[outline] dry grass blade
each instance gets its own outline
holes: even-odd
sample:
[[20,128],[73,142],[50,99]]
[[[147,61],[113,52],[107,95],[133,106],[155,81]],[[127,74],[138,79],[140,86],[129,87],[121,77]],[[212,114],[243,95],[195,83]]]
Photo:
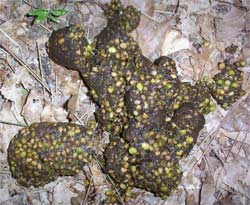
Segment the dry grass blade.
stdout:
[[[189,171],[185,170],[184,172],[188,171],[187,172],[186,176],[187,176],[191,173],[194,168],[205,155],[208,150],[210,146],[210,145],[215,138],[217,133],[217,131],[215,131],[215,133],[210,136],[212,136],[209,142],[204,151],[202,149],[202,154],[199,158],[194,164]],[[200,148],[205,142],[206,138],[204,138],[201,143],[199,147],[200,150],[202,148]],[[188,164],[190,164],[189,162]]]
[[245,142],[247,137],[247,133],[245,133],[245,136],[242,142],[241,143],[240,147],[236,154],[236,158],[238,156],[243,146],[243,144],[248,144],[246,143]]
[[54,90],[55,94],[57,94],[58,90],[58,77],[56,71],[55,74],[55,92]]
[[229,151],[226,156],[225,161],[226,163],[227,161],[229,156],[232,151],[233,148],[237,142],[240,135],[240,134],[239,132],[236,138],[233,142],[232,146],[231,146]]
[[7,59],[0,57],[0,60],[4,61],[8,66],[9,69],[14,73],[15,73],[15,69],[11,66]]
[[23,127],[27,127],[27,125],[18,123],[14,123],[6,121],[0,120],[0,123],[10,125]]
[[142,15],[143,15],[154,22],[158,24],[160,24],[160,22],[158,22],[158,21],[147,14],[145,12],[141,11]]
[[1,29],[0,30],[4,35],[5,36],[14,44],[21,50],[20,48],[22,47],[14,40],[5,32]]
[[[230,149],[225,158],[224,164],[225,163],[228,161],[228,158],[230,154],[232,151],[232,150],[237,142],[239,142],[238,137],[239,139],[240,133],[239,132],[237,136],[235,139],[231,139],[234,140],[234,141],[231,147],[230,148]],[[217,186],[219,177],[222,175],[223,166],[221,167],[220,168],[218,174],[218,175],[215,186]],[[243,140],[239,149],[237,153],[236,154],[235,159],[236,157],[239,153],[246,139],[247,134],[246,133],[244,140]]]
[[84,197],[84,199],[82,203],[80,204],[85,205],[87,204],[87,200],[90,193],[91,186],[92,180],[93,182],[93,178],[91,175],[90,184],[89,183],[88,188]]
[[80,118],[75,112],[74,115],[74,116],[81,125],[85,125],[84,124]]
[[236,139],[233,138],[228,136],[225,136],[226,138],[231,139],[243,144],[250,146],[250,143],[246,142],[247,135],[246,135],[243,140],[243,141]]
[[173,15],[175,13],[168,11],[155,10],[154,12],[164,14],[168,14]]
[[33,4],[31,4],[25,0],[23,2],[31,7],[35,9],[37,9],[37,7],[34,7]]
[[39,27],[40,26],[44,29],[50,33],[52,33],[52,30],[51,30],[41,23],[39,23]]
[[31,75],[43,86],[44,86],[47,91],[48,91],[51,96],[52,94],[49,87],[48,86],[44,81],[43,83],[43,81],[37,73],[33,71],[33,69],[27,65],[27,64],[23,62],[24,61],[17,56],[17,55],[7,48],[1,44],[0,43],[0,47],[4,49],[7,52],[19,63],[26,68]]
[[[36,40],[36,45],[38,57],[39,63],[40,74],[42,81],[46,80],[44,78],[42,64],[41,60],[40,49],[37,41]],[[45,94],[45,89],[43,86],[43,94]]]
[[[116,195],[118,198],[118,199],[122,205],[125,205],[125,203],[122,199],[120,195],[119,191],[116,186],[113,180],[109,175],[105,174],[104,175],[106,180],[110,182],[112,185],[115,191]],[[94,156],[96,162],[100,168],[100,169],[104,167],[103,166],[96,156]]]

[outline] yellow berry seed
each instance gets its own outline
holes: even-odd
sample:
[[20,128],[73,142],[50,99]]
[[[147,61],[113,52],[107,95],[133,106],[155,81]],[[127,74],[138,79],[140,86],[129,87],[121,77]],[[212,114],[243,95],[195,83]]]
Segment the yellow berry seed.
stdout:
[[192,143],[194,139],[193,138],[188,136],[186,139],[186,141],[189,145],[190,144]]
[[137,149],[135,147],[131,147],[130,149],[129,147],[129,153],[132,155],[136,155],[137,153]]
[[150,145],[148,143],[144,142],[143,141],[142,146],[141,144],[142,149],[147,150],[151,149],[150,148]]
[[137,89],[140,91],[142,91],[144,86],[143,85],[143,84],[139,82],[139,83],[136,84]]
[[115,47],[110,47],[108,50],[109,53],[116,53],[117,51]]

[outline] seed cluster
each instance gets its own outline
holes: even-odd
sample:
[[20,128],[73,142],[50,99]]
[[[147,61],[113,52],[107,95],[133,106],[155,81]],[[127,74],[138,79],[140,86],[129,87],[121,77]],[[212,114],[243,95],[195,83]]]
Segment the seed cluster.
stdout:
[[[89,95],[98,107],[95,114],[99,127],[98,132],[106,131],[110,132],[110,143],[104,151],[105,165],[103,171],[111,176],[118,186],[124,192],[127,197],[131,196],[131,187],[137,187],[145,189],[154,193],[158,196],[165,198],[176,188],[180,181],[182,174],[179,168],[179,160],[188,154],[196,142],[200,131],[203,127],[205,122],[203,115],[212,111],[216,108],[212,97],[225,108],[237,100],[243,93],[241,88],[242,80],[242,73],[236,66],[224,65],[220,64],[221,72],[208,81],[199,81],[194,85],[180,81],[177,74],[175,62],[164,55],[153,62],[144,57],[138,45],[127,33],[138,27],[141,13],[131,6],[124,8],[119,0],[112,0],[111,4],[107,4],[107,8],[104,12],[108,20],[107,26],[95,39],[91,45],[87,44],[83,29],[76,26],[71,26],[54,32],[49,40],[48,47],[48,54],[56,62],[63,66],[80,71],[86,85],[89,89]],[[34,125],[21,131],[13,140],[9,149],[9,159],[13,175],[24,185],[42,185],[61,175],[74,174],[86,163],[91,160],[93,134],[99,134],[91,131],[91,127],[87,129],[76,125],[43,123]],[[54,144],[49,143],[38,152],[34,147],[28,148],[28,145],[32,139],[37,145],[42,144],[48,135]],[[70,150],[66,157],[57,156],[57,146],[63,150]],[[67,134],[71,129],[80,131],[71,135]],[[23,151],[32,153],[21,157]],[[76,151],[80,147],[84,154],[80,154]],[[39,162],[42,166],[42,172],[37,167]],[[29,163],[36,162],[35,168]],[[58,128],[63,126],[63,132]],[[44,161],[44,154],[48,162]],[[51,136],[50,132],[56,133]],[[61,56],[66,56],[62,60]]]
[[162,126],[173,114],[174,110],[174,101],[178,94],[179,90],[179,85],[180,83],[177,77],[177,72],[175,66],[175,62],[167,57],[161,57],[157,59],[153,65],[149,65],[141,61],[141,68],[136,71],[129,82],[128,90],[126,98],[126,104],[128,111],[130,117],[143,124],[149,124],[154,125],[158,127]]
[[215,100],[224,108],[228,108],[231,104],[237,101],[241,96],[245,95],[245,92],[241,87],[243,79],[243,72],[238,69],[240,67],[244,66],[244,62],[238,62],[232,65],[229,64],[224,62],[225,63],[219,63],[218,65],[218,69],[222,70],[221,71],[213,77],[214,82],[214,86],[212,86],[212,95]]
[[175,109],[179,109],[180,105],[184,103],[192,103],[195,107],[200,113],[207,114],[215,110],[215,104],[212,99],[211,96],[211,92],[206,82],[198,81],[197,81],[195,85],[191,85],[190,83],[186,82],[180,84],[180,91],[175,101],[174,106]]

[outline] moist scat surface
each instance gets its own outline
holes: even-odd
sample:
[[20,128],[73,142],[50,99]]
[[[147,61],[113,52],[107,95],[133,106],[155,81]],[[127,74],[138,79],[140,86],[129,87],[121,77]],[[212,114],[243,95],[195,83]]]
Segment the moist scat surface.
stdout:
[[107,26],[94,40],[92,44],[88,43],[84,36],[84,30],[78,26],[73,25],[53,32],[48,43],[48,53],[51,59],[62,66],[79,71],[88,89],[90,97],[97,104],[96,119],[99,126],[96,133],[91,126],[87,128],[77,125],[61,123],[37,123],[20,131],[18,135],[13,138],[8,151],[11,170],[20,183],[26,186],[32,185],[37,186],[43,185],[62,175],[73,175],[79,171],[83,165],[91,161],[95,152],[93,143],[104,130],[110,132],[110,142],[104,150],[105,165],[103,171],[111,176],[117,185],[129,199],[131,187],[141,188],[152,192],[156,195],[165,198],[173,192],[180,182],[182,174],[179,167],[179,160],[188,154],[196,142],[200,131],[204,126],[205,120],[203,115],[215,110],[216,102],[226,108],[239,99],[244,93],[241,87],[243,74],[238,68],[239,64],[231,65],[227,63],[222,63],[217,66],[221,71],[211,79],[197,82],[193,84],[181,82],[177,74],[175,62],[164,55],[151,63],[143,54],[137,43],[127,34],[137,27],[140,21],[140,12],[131,6],[124,8],[119,0],[112,0],[111,4],[107,4],[105,12],[108,21]]
[[74,175],[80,171],[85,164],[90,162],[93,158],[92,153],[94,152],[95,142],[93,136],[93,129],[90,125],[90,130],[88,130],[82,126],[68,123],[52,123],[45,122],[41,123],[35,123],[26,128],[22,129],[12,140],[8,149],[8,159],[13,176],[16,177],[19,183],[25,186],[29,186],[34,185],[35,187],[43,185],[56,179],[56,177],[61,176]]

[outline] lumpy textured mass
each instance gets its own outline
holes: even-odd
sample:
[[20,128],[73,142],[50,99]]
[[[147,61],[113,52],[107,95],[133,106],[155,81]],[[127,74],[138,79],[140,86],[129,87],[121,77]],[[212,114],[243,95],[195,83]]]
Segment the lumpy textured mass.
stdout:
[[119,0],[113,0],[104,11],[108,21],[107,26],[94,40],[90,45],[84,37],[84,30],[76,24],[53,32],[48,43],[48,54],[55,62],[65,67],[79,71],[89,91],[90,98],[97,104],[97,110],[95,114],[99,126],[96,132],[90,127],[86,128],[73,124],[37,123],[20,131],[10,144],[8,154],[11,170],[20,183],[26,186],[34,185],[39,186],[53,180],[58,176],[74,174],[92,159],[94,151],[92,142],[96,135],[100,134],[104,131],[110,132],[110,142],[104,150],[105,163],[103,171],[111,176],[120,189],[125,192],[132,187],[136,187],[148,190],[165,199],[177,187],[180,182],[182,174],[179,167],[179,160],[188,154],[196,142],[200,131],[205,123],[204,115],[215,110],[215,101],[225,109],[245,94],[241,87],[244,74],[238,68],[238,64],[232,65],[223,62],[217,66],[221,71],[211,79],[199,81],[194,84],[183,82],[179,79],[175,63],[171,58],[164,56],[160,57],[153,62],[144,57],[138,45],[128,33],[135,29],[140,21],[140,12],[131,6],[125,8]]
[[60,123],[45,122],[41,123],[35,123],[19,131],[19,132],[12,140],[9,146],[8,153],[8,158],[13,176],[16,177],[19,183],[25,186],[29,186],[34,185],[35,187],[43,185],[56,179],[56,177],[61,176],[74,175],[80,171],[84,165],[92,160],[95,146],[93,127],[90,126],[89,130],[82,126],[68,123]]

